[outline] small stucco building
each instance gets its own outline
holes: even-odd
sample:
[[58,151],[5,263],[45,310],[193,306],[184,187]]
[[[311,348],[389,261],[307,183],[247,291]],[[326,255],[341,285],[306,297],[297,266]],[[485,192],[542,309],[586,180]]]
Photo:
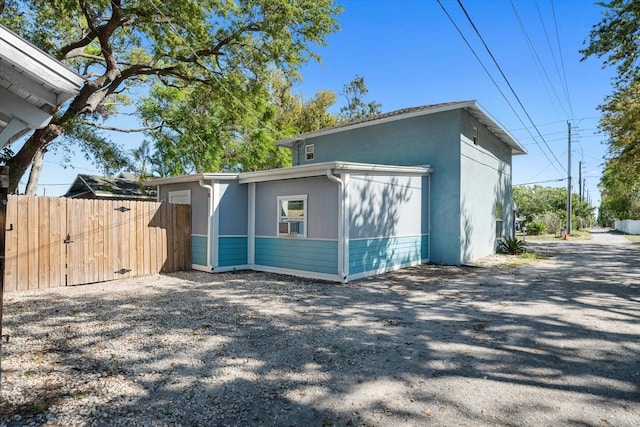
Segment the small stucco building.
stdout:
[[156,179],[147,184],[158,186],[158,200],[192,204],[192,248],[194,268],[215,272],[242,269],[277,272],[338,281],[347,281],[425,262],[458,265],[494,253],[497,242],[503,235],[510,235],[513,225],[513,206],[511,186],[511,157],[526,152],[509,133],[473,100],[409,108],[287,139],[276,143],[291,149],[293,166],[289,168],[236,174],[204,174]]

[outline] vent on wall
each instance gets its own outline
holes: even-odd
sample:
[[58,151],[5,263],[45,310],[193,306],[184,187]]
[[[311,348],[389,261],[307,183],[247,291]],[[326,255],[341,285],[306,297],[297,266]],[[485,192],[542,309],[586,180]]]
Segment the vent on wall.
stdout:
[[477,127],[473,127],[473,140],[474,144],[478,145],[478,131]]

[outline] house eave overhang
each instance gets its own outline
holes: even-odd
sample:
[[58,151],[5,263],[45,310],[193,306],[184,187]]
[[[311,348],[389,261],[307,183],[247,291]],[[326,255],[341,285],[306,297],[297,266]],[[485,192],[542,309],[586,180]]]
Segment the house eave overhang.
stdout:
[[428,165],[422,166],[399,166],[345,162],[324,162],[314,164],[297,166],[286,168],[263,171],[242,173],[239,176],[239,184],[252,183],[321,176],[326,176],[327,170],[331,171],[335,174],[342,174],[347,173],[354,174],[371,175],[418,176],[427,175],[433,172],[432,168]]
[[466,109],[477,119],[488,128],[502,141],[511,148],[513,155],[527,154],[526,150],[522,147],[508,131],[494,119],[475,101],[465,101],[446,104],[438,107],[404,113],[357,123],[350,125],[339,126],[320,130],[277,141],[274,145],[292,148],[294,143],[317,137],[381,124],[409,118],[439,113],[459,109]]
[[85,80],[60,62],[20,37],[0,24],[0,100],[0,149],[31,130],[45,127],[50,121],[54,112],[66,101],[80,92]]
[[201,174],[185,175],[170,177],[158,178],[145,181],[143,185],[152,186],[183,183],[196,182],[201,180],[212,181],[236,180],[240,174],[232,173],[199,173]]

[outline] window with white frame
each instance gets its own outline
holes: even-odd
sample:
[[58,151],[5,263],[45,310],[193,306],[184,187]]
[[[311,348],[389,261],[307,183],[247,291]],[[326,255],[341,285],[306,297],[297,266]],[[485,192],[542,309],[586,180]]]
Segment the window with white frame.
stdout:
[[309,161],[314,159],[314,144],[307,144],[309,145],[305,145],[305,160]]
[[278,210],[278,236],[301,237],[306,237],[307,233],[306,220],[307,214],[306,210],[307,206],[307,195],[295,195],[293,196],[278,196],[277,200]]

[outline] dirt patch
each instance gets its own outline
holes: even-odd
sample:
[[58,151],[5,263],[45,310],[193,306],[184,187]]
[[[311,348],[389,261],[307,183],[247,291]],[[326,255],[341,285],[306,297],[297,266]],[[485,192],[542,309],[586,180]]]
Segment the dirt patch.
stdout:
[[504,256],[490,257],[474,267],[420,266],[344,285],[259,273],[211,274],[192,272],[45,291],[6,294],[4,328],[10,339],[2,347],[1,425],[291,425],[295,426],[498,425],[601,425],[640,426],[640,285],[636,274],[640,265],[640,248],[635,245],[608,247],[570,242],[564,245],[542,244],[538,248],[554,257],[504,269]]

